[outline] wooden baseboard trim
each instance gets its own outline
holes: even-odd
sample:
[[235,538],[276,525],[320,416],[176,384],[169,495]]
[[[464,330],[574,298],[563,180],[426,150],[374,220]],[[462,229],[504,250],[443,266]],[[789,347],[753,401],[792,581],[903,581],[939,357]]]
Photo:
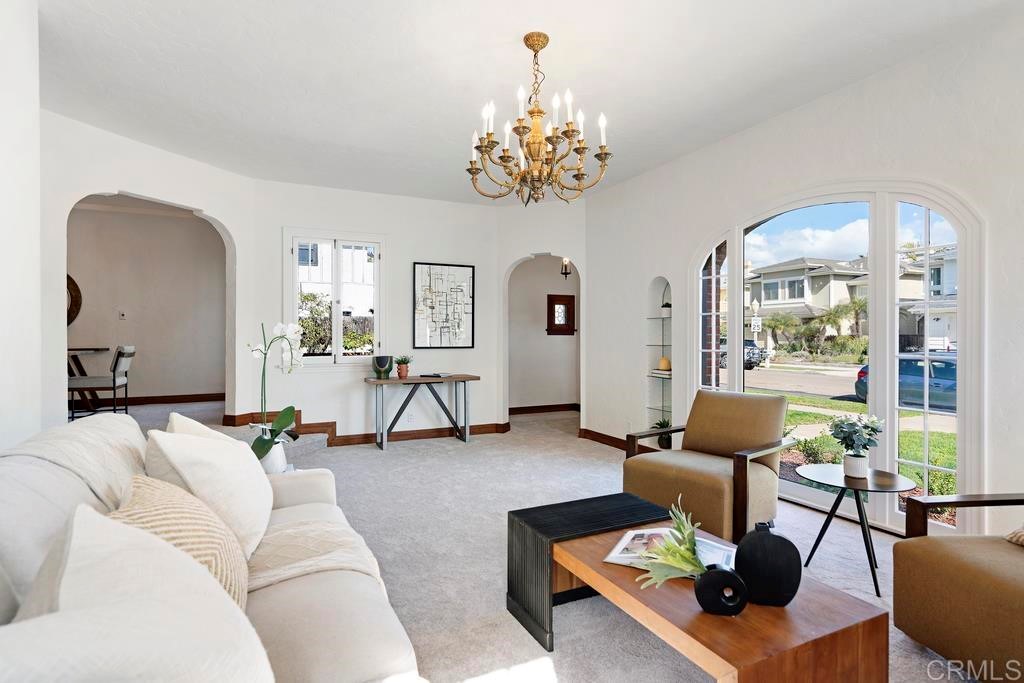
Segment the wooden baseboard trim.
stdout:
[[[157,396],[129,396],[127,404],[133,406],[155,404],[165,404],[225,401],[225,393],[207,393],[205,394],[171,395]],[[93,407],[110,408],[113,404],[112,397],[101,397],[92,401]],[[76,396],[76,410],[83,408],[84,402]],[[119,407],[123,405],[124,398],[119,393],[117,401]],[[70,411],[70,398],[67,406]]]
[[[335,421],[304,423],[301,418],[301,410],[296,410],[295,430],[301,434],[323,433],[327,436],[328,447],[368,444],[375,444],[375,435],[371,433],[338,435]],[[388,441],[398,441],[449,437],[453,437],[455,433],[454,428],[432,428],[394,432],[388,437]],[[510,431],[510,422],[470,425],[470,435],[502,433]],[[236,415],[223,415],[222,426],[243,426],[259,421],[259,413],[243,413]],[[277,415],[277,411],[267,411],[268,419],[272,420]]]
[[540,413],[566,411],[580,411],[580,403],[566,403],[564,404],[558,404],[512,407],[509,408],[509,415]]
[[[578,438],[587,439],[618,449],[625,451],[627,445],[625,439],[612,436],[584,428],[578,429]],[[657,452],[657,449],[641,444],[639,447],[639,453]]]

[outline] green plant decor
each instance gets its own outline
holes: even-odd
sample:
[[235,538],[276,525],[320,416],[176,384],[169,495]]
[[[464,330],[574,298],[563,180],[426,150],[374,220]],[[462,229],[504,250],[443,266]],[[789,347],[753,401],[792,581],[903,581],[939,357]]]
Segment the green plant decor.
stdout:
[[652,426],[652,428],[657,429],[662,429],[671,427],[671,421],[666,418],[662,418],[655,422]]
[[411,364],[412,360],[412,356],[403,355],[395,357],[394,362],[397,365],[407,365]]
[[249,350],[255,358],[261,361],[261,400],[260,407],[261,421],[259,425],[260,433],[250,446],[259,460],[267,455],[276,443],[283,440],[283,436],[293,440],[298,439],[298,434],[290,429],[295,420],[295,410],[293,406],[288,406],[280,411],[273,421],[268,425],[266,391],[267,363],[271,349],[275,343],[280,343],[282,356],[281,369],[290,373],[296,368],[302,368],[302,357],[305,350],[301,345],[303,330],[300,325],[293,323],[279,323],[274,327],[272,336],[268,339],[265,326],[261,323],[262,344],[258,346],[249,345]]
[[676,503],[671,506],[670,513],[673,523],[669,536],[660,544],[642,554],[646,573],[638,577],[636,581],[643,581],[642,590],[652,585],[659,588],[664,582],[674,578],[695,578],[707,571],[697,554],[695,530],[701,525],[692,523],[691,514],[681,512],[681,494]]
[[839,416],[832,419],[829,424],[831,436],[843,447],[847,455],[855,457],[867,457],[868,448],[878,446],[877,436],[884,430],[884,421],[875,416],[856,415],[858,416]]

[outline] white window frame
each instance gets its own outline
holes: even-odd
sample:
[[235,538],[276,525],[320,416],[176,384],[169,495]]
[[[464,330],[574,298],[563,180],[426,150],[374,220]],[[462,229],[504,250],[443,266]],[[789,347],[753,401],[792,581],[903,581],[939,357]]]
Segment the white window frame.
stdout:
[[[986,490],[985,398],[984,345],[985,315],[984,292],[984,220],[955,194],[932,184],[913,180],[869,179],[815,187],[791,195],[767,206],[767,210],[734,216],[735,223],[728,230],[709,237],[694,254],[690,267],[691,282],[698,282],[707,254],[725,239],[733,259],[741,263],[746,229],[789,211],[825,203],[868,201],[871,232],[868,262],[870,299],[868,317],[871,327],[869,413],[888,416],[894,408],[894,397],[884,390],[898,376],[895,361],[897,330],[892,312],[898,289],[896,269],[891,267],[898,244],[897,202],[903,201],[929,207],[952,222],[958,230],[957,264],[958,329],[973,331],[968,335],[958,335],[958,468],[959,490],[977,492]],[[903,532],[904,518],[887,494],[869,496],[867,508],[871,524],[899,533]],[[700,384],[700,354],[688,354],[682,367],[687,381],[675,383],[674,404],[687,411]],[[678,311],[683,335],[700,348],[700,298],[695,286],[685,300],[686,312]],[[729,309],[727,318],[729,329],[744,329],[744,277],[734,277],[728,284]],[[895,471],[897,429],[883,433],[883,444],[871,452],[871,466]],[[984,509],[959,509],[956,533],[978,534],[987,532]],[[742,352],[742,335],[729,335],[728,354],[738,358]],[[821,501],[804,499],[797,502],[827,510],[835,496],[825,496]],[[730,373],[727,389],[742,391],[742,373]],[[949,532],[948,528],[932,523],[932,533]]]
[[294,244],[299,240],[333,241],[332,347],[335,353],[331,356],[312,356],[303,358],[304,368],[299,372],[333,369],[365,369],[369,356],[346,356],[341,353],[340,325],[341,321],[339,302],[340,298],[342,260],[340,256],[339,245],[373,246],[375,250],[374,279],[374,314],[375,354],[386,348],[386,313],[381,302],[386,301],[383,256],[386,246],[384,236],[376,233],[293,227],[282,228],[282,314],[285,322],[298,322],[298,300],[296,294],[298,286],[296,269],[297,255],[293,253]]

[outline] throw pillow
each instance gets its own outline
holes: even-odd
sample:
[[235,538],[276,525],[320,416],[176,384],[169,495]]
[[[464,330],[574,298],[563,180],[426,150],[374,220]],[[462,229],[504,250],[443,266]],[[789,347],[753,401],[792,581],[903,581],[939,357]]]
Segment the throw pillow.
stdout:
[[166,432],[170,433],[185,434],[190,434],[196,436],[200,436],[222,440],[237,441],[233,437],[213,429],[197,421],[174,412],[172,412],[169,417]]
[[1021,527],[1023,528],[1012,531],[1005,536],[1006,540],[1021,546],[1024,546],[1024,526]]
[[172,434],[150,429],[146,452],[146,471],[147,475],[179,486],[203,501],[237,536],[247,560],[251,555],[266,531],[273,502],[272,488],[258,460],[248,445],[238,440],[223,440],[185,434]]
[[110,518],[152,533],[188,554],[208,569],[238,605],[244,610],[247,596],[248,571],[247,562],[237,537],[202,501],[177,486],[154,478],[136,475],[127,499],[118,510],[110,514]]
[[0,629],[0,681],[91,681],[166,680],[273,681],[273,674],[265,651],[248,619],[206,570],[185,553],[153,535],[107,517],[85,505],[80,505],[49,553],[15,622]]

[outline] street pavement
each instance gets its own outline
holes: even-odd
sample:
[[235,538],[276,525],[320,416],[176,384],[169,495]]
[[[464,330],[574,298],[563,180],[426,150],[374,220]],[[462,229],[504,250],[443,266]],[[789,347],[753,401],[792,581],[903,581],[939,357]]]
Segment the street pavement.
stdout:
[[828,368],[818,369],[811,366],[788,365],[780,366],[774,365],[770,368],[760,367],[744,372],[744,383],[747,388],[753,388],[811,394],[828,397],[855,397],[854,383],[860,366],[828,366]]

